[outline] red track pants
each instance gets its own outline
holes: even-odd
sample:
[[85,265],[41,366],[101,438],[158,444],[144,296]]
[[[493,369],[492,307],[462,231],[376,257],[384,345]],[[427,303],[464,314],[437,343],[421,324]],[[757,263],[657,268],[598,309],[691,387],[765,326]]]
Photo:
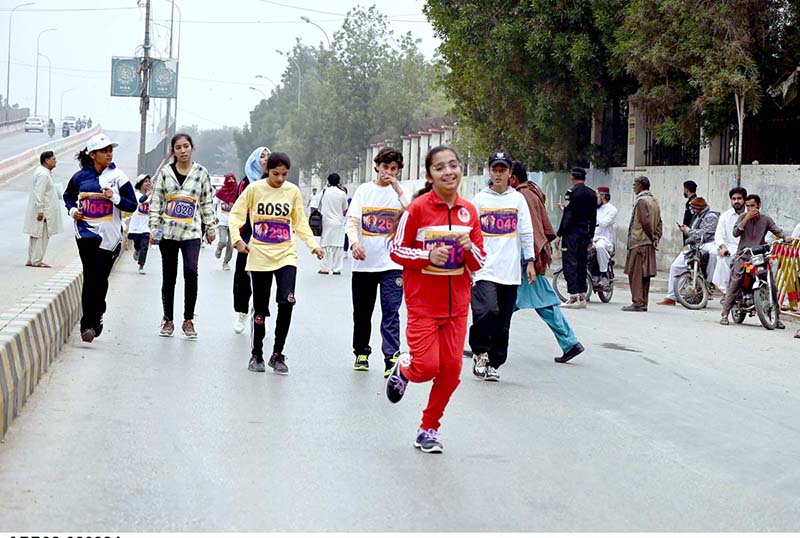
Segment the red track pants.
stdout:
[[463,361],[463,350],[467,328],[467,316],[444,318],[419,317],[409,314],[406,335],[411,357],[409,364],[401,364],[401,372],[410,382],[421,383],[433,380],[432,386],[427,406],[423,413],[421,428],[438,430],[442,416],[451,396],[459,384]]

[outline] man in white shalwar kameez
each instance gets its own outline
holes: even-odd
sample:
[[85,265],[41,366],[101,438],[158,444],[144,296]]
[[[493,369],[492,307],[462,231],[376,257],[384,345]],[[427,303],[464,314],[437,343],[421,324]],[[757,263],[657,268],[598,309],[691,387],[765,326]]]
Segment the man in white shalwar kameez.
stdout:
[[717,264],[711,281],[724,295],[730,278],[732,259],[738,248],[739,238],[733,235],[733,229],[738,219],[745,212],[745,199],[748,192],[743,188],[737,187],[728,192],[732,207],[721,214],[719,218],[715,234],[715,244],[718,251]]
[[61,205],[53,184],[51,172],[55,167],[57,159],[52,151],[45,151],[40,156],[40,165],[34,170],[32,190],[30,194],[23,227],[23,233],[29,235],[29,251],[26,266],[37,267],[51,267],[43,262],[50,236],[61,233],[62,229],[61,212]]
[[323,190],[319,209],[322,215],[322,234],[320,244],[325,253],[321,263],[320,274],[341,274],[344,254],[345,226],[345,214],[347,210],[347,195],[340,185],[340,176],[334,173],[328,176],[328,187]]

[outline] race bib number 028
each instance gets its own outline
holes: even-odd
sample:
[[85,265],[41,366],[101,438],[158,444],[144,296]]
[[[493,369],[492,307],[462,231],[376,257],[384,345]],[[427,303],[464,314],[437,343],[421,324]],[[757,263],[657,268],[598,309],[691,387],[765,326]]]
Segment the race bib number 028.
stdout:
[[256,217],[253,227],[253,231],[252,238],[254,243],[263,245],[276,246],[282,246],[291,243],[291,230],[290,223],[288,219],[272,217]]
[[516,208],[483,208],[480,212],[480,219],[481,229],[485,237],[515,237],[517,232],[518,216]]
[[390,236],[396,219],[400,212],[398,209],[386,208],[365,207],[362,209],[361,226],[363,235],[368,237],[372,236],[385,237]]
[[80,209],[84,216],[84,219],[91,222],[108,222],[113,220],[113,203],[101,193],[81,193],[79,197]]
[[168,194],[166,197],[166,205],[164,213],[164,218],[174,221],[186,223],[192,223],[194,219],[196,208],[196,199],[188,196],[176,194]]
[[442,265],[430,265],[421,272],[428,274],[445,275],[458,275],[463,274],[464,257],[464,253],[463,249],[457,240],[455,232],[447,231],[425,230],[423,244],[423,248],[429,251],[441,246],[450,246],[449,259]]

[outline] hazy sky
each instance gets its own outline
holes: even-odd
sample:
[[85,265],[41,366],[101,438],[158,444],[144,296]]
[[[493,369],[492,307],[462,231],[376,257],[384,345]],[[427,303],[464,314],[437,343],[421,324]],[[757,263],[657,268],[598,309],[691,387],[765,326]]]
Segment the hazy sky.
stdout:
[[[286,61],[275,49],[290,50],[298,37],[305,43],[316,46],[326,40],[319,29],[299,19],[304,15],[323,27],[330,37],[339,29],[347,11],[358,4],[367,7],[373,5],[392,18],[392,28],[397,35],[410,31],[422,41],[422,50],[428,57],[432,56],[438,43],[422,12],[424,0],[375,0],[364,2],[339,0],[176,0],[183,16],[180,56],[178,106],[178,125],[196,124],[203,128],[243,125],[249,118],[248,113],[262,96],[248,87],[256,86],[268,95],[273,85],[254,76],[260,73],[279,83]],[[14,11],[11,29],[11,102],[34,109],[35,70],[37,38],[42,30],[56,28],[40,36],[40,53],[49,57],[52,63],[52,91],[51,116],[58,122],[62,95],[64,115],[88,115],[114,130],[139,130],[138,99],[110,96],[110,65],[112,56],[134,56],[143,39],[145,9],[137,7],[137,0],[36,0],[35,4]],[[157,57],[167,57],[171,0],[151,0],[153,22],[151,30]],[[8,21],[10,10],[26,0],[0,0],[0,94],[5,94]],[[48,109],[48,61],[40,57],[38,114],[45,116]],[[153,100],[157,114],[164,115],[165,100]],[[174,56],[177,52],[178,12],[176,8]]]

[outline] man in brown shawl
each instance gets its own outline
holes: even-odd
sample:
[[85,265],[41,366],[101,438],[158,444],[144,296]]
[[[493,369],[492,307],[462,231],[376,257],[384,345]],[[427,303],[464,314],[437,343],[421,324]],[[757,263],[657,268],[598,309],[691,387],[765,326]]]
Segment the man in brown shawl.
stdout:
[[636,197],[628,231],[627,248],[627,258],[624,272],[628,275],[632,301],[631,305],[623,307],[622,311],[639,312],[647,312],[650,284],[651,278],[657,275],[656,250],[662,235],[663,227],[658,203],[650,191],[650,180],[643,175],[634,179],[633,190]]

